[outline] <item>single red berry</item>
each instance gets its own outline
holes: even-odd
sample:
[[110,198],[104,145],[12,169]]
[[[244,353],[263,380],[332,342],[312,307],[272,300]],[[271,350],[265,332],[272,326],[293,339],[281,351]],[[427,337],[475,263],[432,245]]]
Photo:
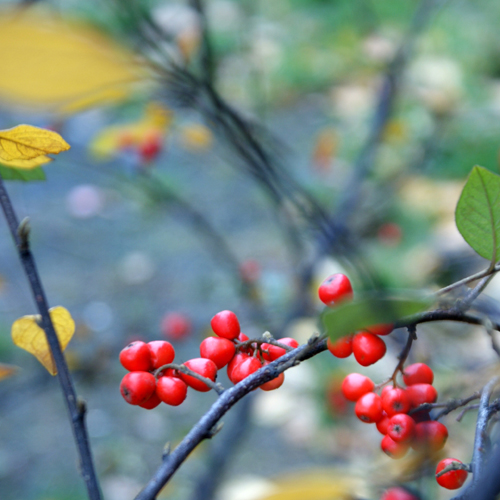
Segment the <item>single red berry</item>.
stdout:
[[123,367],[132,372],[135,371],[147,371],[151,370],[152,366],[150,351],[146,343],[139,341],[135,341],[126,346],[120,353],[119,359]]
[[[215,381],[217,374],[217,366],[212,360],[203,358],[194,358],[183,363],[187,368],[210,380]],[[201,392],[206,392],[210,391],[210,387],[203,382],[192,376],[179,372],[179,377],[190,387]]]
[[387,433],[394,441],[399,442],[407,442],[411,441],[414,435],[415,429],[415,422],[412,417],[404,413],[400,413],[392,416],[389,421],[388,426]]
[[381,442],[381,449],[390,457],[394,459],[399,459],[405,456],[409,448],[409,443],[403,442],[397,442],[392,439],[389,435],[385,435]]
[[218,337],[208,337],[201,342],[200,347],[200,354],[202,358],[211,359],[216,364],[218,369],[221,369],[229,363],[235,354],[235,344],[226,338]]
[[389,417],[399,413],[406,413],[410,410],[411,406],[410,398],[404,389],[387,386],[384,390],[381,395],[382,403],[382,407]]
[[150,352],[152,365],[152,369],[157,369],[164,365],[172,363],[175,357],[175,351],[172,345],[168,341],[152,341],[147,344]]
[[355,373],[351,373],[345,377],[342,383],[341,390],[347,400],[351,401],[356,402],[359,398],[365,394],[373,391],[374,387],[374,382],[367,377],[361,374]]
[[415,429],[414,438],[412,442],[412,448],[419,451],[437,451],[443,448],[446,442],[448,435],[448,431],[445,425],[437,421],[427,421],[416,424]]
[[390,334],[394,329],[394,324],[390,323],[391,324],[383,324],[373,325],[369,327],[364,329],[364,331],[378,335],[383,336]]
[[234,383],[232,376],[234,370],[239,364],[251,356],[248,353],[244,352],[238,352],[232,359],[227,366],[227,374],[230,381]]
[[185,399],[187,395],[187,386],[185,382],[178,377],[170,376],[160,376],[157,382],[156,393],[160,399],[160,400],[169,405],[174,406],[180,405]]
[[404,369],[403,378],[404,383],[408,386],[416,384],[432,384],[434,377],[432,369],[427,365],[423,363],[417,363],[410,365]]
[[144,163],[148,163],[155,159],[159,154],[162,148],[162,138],[160,133],[156,131],[152,131],[144,137],[138,147],[138,151],[141,159]]
[[232,368],[231,375],[230,379],[235,385],[254,373],[262,367],[262,363],[256,357],[244,355],[247,357],[240,359],[242,360]]
[[386,346],[384,341],[379,336],[366,332],[360,332],[354,335],[352,347],[355,359],[361,366],[368,366],[373,364],[382,358],[386,352]]
[[417,383],[419,384],[410,385],[406,390],[408,396],[412,407],[416,408],[422,404],[427,403],[432,403],[436,402],[438,395],[436,389],[432,385],[424,383]]
[[240,333],[240,325],[237,317],[235,313],[229,310],[225,310],[218,313],[212,318],[211,322],[211,326],[214,333],[220,337],[226,338],[231,340],[237,338]]
[[158,396],[156,392],[153,392],[152,396],[145,402],[138,405],[141,407],[150,410],[155,408],[161,403],[161,399]]
[[[444,488],[452,490],[460,488],[465,482],[469,473],[463,469],[458,470],[454,470],[447,472],[436,478],[437,483]],[[447,467],[453,463],[464,464],[460,460],[452,458],[445,458],[438,463],[436,470],[436,475]]]
[[[270,361],[274,361],[288,352],[284,349],[267,343],[262,345],[262,349],[268,352],[263,352],[263,356],[265,360]],[[293,348],[299,347],[299,343],[295,339],[291,338],[282,338],[277,340],[278,342]]]
[[372,392],[369,392],[360,397],[356,403],[355,408],[355,413],[358,418],[362,421],[366,423],[373,423],[377,422],[382,419],[383,414],[382,411],[381,399],[380,396]]
[[400,487],[393,487],[385,491],[380,499],[381,500],[419,500],[419,498],[404,488]]
[[120,386],[120,391],[123,397],[129,404],[138,405],[145,403],[154,393],[156,385],[156,379],[151,373],[143,371],[134,371],[125,375],[122,380]]
[[339,338],[333,342],[329,339],[327,341],[327,346],[329,351],[336,357],[341,358],[345,358],[349,357],[352,353],[352,344],[353,336],[351,333],[350,335],[344,336]]
[[[275,378],[261,385],[260,388],[261,389],[265,391],[271,391],[281,387],[284,381],[284,372],[282,372]],[[265,361],[264,366],[266,366],[270,362],[266,362]]]
[[352,299],[353,295],[352,286],[348,277],[340,273],[338,274],[334,274],[326,278],[319,287],[318,292],[319,298],[325,305],[330,306],[337,304],[343,300],[347,300]]
[[382,417],[376,424],[377,429],[381,434],[385,436],[386,435],[388,430],[388,426],[390,419],[384,411]]
[[161,324],[161,330],[163,335],[167,338],[171,340],[179,341],[184,339],[189,336],[192,330],[191,322],[187,316],[181,313],[176,312],[172,312],[166,314],[163,318]]

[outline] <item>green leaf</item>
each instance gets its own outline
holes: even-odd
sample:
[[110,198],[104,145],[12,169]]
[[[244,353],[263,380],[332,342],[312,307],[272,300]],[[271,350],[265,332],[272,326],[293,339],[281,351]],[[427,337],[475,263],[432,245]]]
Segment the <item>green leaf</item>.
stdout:
[[26,169],[7,168],[1,165],[0,166],[0,176],[5,180],[15,180],[27,182],[34,181],[46,181],[45,171],[40,167],[28,170]]
[[392,323],[426,310],[430,307],[433,301],[430,297],[408,293],[392,293],[389,297],[385,291],[383,296],[379,291],[376,295],[372,292],[345,303],[341,303],[333,308],[326,309],[322,315],[322,322],[330,338],[334,339],[379,324]]
[[500,257],[500,176],[480,166],[475,166],[471,172],[465,185],[456,208],[455,217],[457,227],[466,242],[481,256],[496,264]]

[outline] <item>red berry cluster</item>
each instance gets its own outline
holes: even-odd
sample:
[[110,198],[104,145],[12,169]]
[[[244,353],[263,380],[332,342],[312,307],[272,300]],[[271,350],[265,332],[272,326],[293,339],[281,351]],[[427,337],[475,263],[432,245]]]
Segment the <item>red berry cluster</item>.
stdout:
[[[121,394],[128,403],[152,410],[162,402],[176,407],[185,400],[188,386],[200,392],[207,392],[212,388],[201,380],[183,370],[182,366],[215,383],[218,370],[226,366],[229,379],[236,384],[258,370],[263,366],[277,359],[286,353],[286,349],[259,340],[251,341],[240,329],[238,318],[233,312],[226,310],[218,313],[211,320],[212,329],[217,336],[204,339],[200,345],[200,358],[191,359],[185,362],[181,366],[171,365],[175,357],[174,347],[168,341],[155,341],[147,343],[140,341],[132,342],[120,352],[120,363],[130,372],[124,376],[120,385]],[[284,374],[282,373],[275,378],[261,385],[261,389],[267,391],[274,390],[281,386],[284,380]],[[298,342],[291,338],[282,338],[277,342],[292,348],[298,347]]]
[[[378,430],[384,436],[381,442],[381,448],[390,457],[396,459],[404,457],[411,446],[415,450],[437,451],[443,448],[448,436],[447,428],[440,422],[431,420],[429,411],[412,411],[423,404],[436,402],[438,395],[432,384],[434,376],[430,367],[422,363],[415,363],[402,370],[403,381],[406,387],[402,387],[396,383],[396,371],[391,379],[393,385],[384,387],[380,393],[375,392],[377,388],[372,380],[360,373],[352,373],[346,376],[342,383],[342,392],[346,399],[355,403],[355,414],[364,423],[375,423]],[[345,358],[353,354],[358,363],[363,366],[368,366],[376,362],[386,354],[386,344],[379,336],[387,335],[393,331],[393,324],[372,326],[364,331],[342,337],[334,342],[328,341],[328,349],[336,357]],[[328,306],[333,307],[340,302],[352,299],[353,291],[349,279],[344,274],[335,274],[325,279],[318,289],[319,299]],[[452,484],[457,488],[461,486],[467,477],[466,470],[455,470],[447,472],[437,478],[439,484],[447,488]],[[455,459],[446,459],[438,465],[436,474],[446,466],[441,463]]]
[[[200,351],[202,356],[214,361],[220,369],[227,365],[227,374],[230,381],[236,384],[266,365],[282,356],[286,353],[286,349],[260,341],[252,341],[242,332],[236,315],[228,310],[217,313],[211,320],[211,328],[218,337],[208,337],[200,344]],[[284,372],[275,378],[261,385],[261,389],[267,391],[279,388],[284,383]],[[277,342],[292,348],[298,347],[298,342],[291,338],[281,338]],[[224,357],[219,353],[224,352]]]

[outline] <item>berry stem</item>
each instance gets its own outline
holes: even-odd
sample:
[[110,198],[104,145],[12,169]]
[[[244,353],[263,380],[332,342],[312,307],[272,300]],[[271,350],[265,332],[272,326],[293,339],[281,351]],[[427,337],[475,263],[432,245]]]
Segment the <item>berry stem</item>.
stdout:
[[444,416],[448,414],[454,410],[464,406],[474,400],[479,399],[480,395],[480,392],[475,392],[474,394],[466,398],[460,399],[452,399],[446,402],[436,403],[425,403],[409,411],[409,415],[423,411],[428,411],[437,408],[443,408],[443,410],[436,415],[433,419],[438,420]]
[[157,380],[162,372],[168,369],[172,369],[178,372],[180,372],[193,377],[201,381],[216,392],[220,396],[225,392],[225,388],[219,383],[214,382],[210,379],[201,375],[182,364],[181,365],[175,364],[170,363],[162,366],[156,370],[153,374]]
[[470,473],[472,470],[471,465],[457,462],[452,462],[452,463],[448,465],[438,473],[436,474],[436,478],[437,478],[447,473],[447,472],[459,470],[464,470]]
[[416,325],[409,325],[407,328],[408,332],[408,336],[407,341],[402,351],[398,356],[399,362],[395,368],[391,378],[392,381],[395,388],[397,387],[397,383],[396,379],[398,373],[404,373],[403,367],[407,359],[411,349],[413,341],[417,339],[416,332]]

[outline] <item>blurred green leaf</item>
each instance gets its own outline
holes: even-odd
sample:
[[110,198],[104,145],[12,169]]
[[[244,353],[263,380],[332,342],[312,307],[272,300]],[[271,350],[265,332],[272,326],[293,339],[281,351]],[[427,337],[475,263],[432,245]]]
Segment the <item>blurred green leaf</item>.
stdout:
[[5,180],[15,180],[27,182],[34,181],[46,181],[46,176],[44,170],[40,167],[28,170],[25,169],[9,168],[0,165],[0,176]]
[[455,215],[457,228],[468,244],[481,256],[495,263],[499,260],[500,254],[500,176],[480,166],[475,166],[471,172],[465,185],[457,205]]
[[335,339],[344,335],[361,330],[374,325],[386,323],[393,323],[405,317],[413,315],[428,309],[433,301],[431,297],[402,292],[392,293],[389,297],[385,291],[383,296],[380,292],[376,295],[372,292],[351,301],[341,304],[333,308],[325,310],[322,316],[322,322],[330,338]]

